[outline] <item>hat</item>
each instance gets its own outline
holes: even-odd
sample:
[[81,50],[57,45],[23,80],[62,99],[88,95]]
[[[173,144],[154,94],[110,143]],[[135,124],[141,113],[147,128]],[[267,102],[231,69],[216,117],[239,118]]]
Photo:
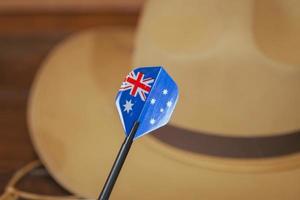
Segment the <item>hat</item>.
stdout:
[[[50,53],[37,74],[31,90],[28,112],[28,120],[31,137],[38,154],[44,164],[55,179],[67,189],[76,194],[91,198],[97,197],[113,163],[119,147],[124,138],[123,130],[114,104],[114,100],[122,79],[131,69],[131,58],[134,57],[134,66],[163,65],[178,83],[181,95],[170,125],[135,141],[130,154],[127,159],[110,199],[209,199],[216,200],[251,199],[265,200],[299,199],[300,193],[300,135],[297,131],[300,123],[300,90],[300,69],[290,62],[296,62],[290,57],[276,57],[276,44],[268,42],[264,25],[259,19],[256,25],[254,19],[261,15],[261,5],[248,4],[244,1],[224,5],[209,1],[177,1],[149,1],[146,5],[139,27],[135,49],[133,43],[135,37],[133,29],[122,27],[107,27],[95,30],[91,30],[72,36],[61,43]],[[249,10],[254,8],[258,11],[252,17],[253,12]],[[270,22],[274,19],[270,17],[262,21]]]

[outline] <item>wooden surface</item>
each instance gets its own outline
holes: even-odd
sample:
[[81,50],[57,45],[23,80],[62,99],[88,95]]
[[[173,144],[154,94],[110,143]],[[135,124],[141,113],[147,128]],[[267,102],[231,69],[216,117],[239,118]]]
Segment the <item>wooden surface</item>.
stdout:
[[113,0],[115,1],[107,0],[84,0],[86,1],[78,0],[42,0],[44,1],[36,0],[4,0],[0,2],[0,12],[4,13],[19,12],[41,12],[41,11],[45,12],[49,11],[54,12],[68,12],[99,11],[103,12],[104,11],[108,11],[131,12],[137,12],[141,7],[144,0]]
[[[113,13],[95,14],[58,14],[54,15],[49,13],[47,14],[0,15],[0,112],[0,132],[1,136],[0,145],[0,193],[2,193],[4,188],[12,174],[19,168],[37,157],[31,144],[26,123],[26,104],[31,84],[35,74],[41,63],[51,48],[68,36],[75,32],[93,27],[113,25],[135,26],[137,19],[137,14],[119,14]],[[61,193],[61,189],[53,184],[44,183],[39,185],[39,192],[50,193],[54,191]],[[37,181],[33,178],[23,184],[24,187],[29,188],[36,185]],[[53,186],[58,189],[50,189]],[[46,180],[50,180],[49,176]]]

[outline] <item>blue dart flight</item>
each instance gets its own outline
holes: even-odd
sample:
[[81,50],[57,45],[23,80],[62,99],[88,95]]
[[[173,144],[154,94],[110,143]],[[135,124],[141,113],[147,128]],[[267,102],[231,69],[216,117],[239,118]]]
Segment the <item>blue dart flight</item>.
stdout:
[[116,104],[126,135],[128,136],[133,127],[135,122],[139,122],[139,126],[135,134],[134,139],[146,134],[165,125],[169,120],[177,102],[178,96],[178,88],[175,82],[163,68],[159,66],[147,67],[136,68],[130,72],[122,83],[116,98]]

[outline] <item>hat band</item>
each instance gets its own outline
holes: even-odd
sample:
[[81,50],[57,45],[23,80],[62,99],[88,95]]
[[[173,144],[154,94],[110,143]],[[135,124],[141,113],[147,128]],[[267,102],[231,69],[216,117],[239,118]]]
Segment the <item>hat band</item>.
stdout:
[[300,132],[298,131],[280,135],[257,137],[243,137],[221,136],[213,134],[201,133],[169,125],[155,131],[156,132],[152,136],[165,143],[186,151],[220,157],[237,158],[259,158],[274,157],[286,155],[300,152]]

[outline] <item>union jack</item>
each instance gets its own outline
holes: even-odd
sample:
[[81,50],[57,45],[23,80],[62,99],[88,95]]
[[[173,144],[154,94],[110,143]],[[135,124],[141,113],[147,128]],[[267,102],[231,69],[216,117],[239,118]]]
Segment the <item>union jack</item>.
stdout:
[[144,74],[140,72],[139,71],[136,75],[134,72],[135,71],[131,71],[126,77],[122,84],[120,88],[120,91],[123,91],[130,90],[130,95],[136,97],[138,93],[143,102],[144,101],[146,100],[146,94],[150,93],[151,87],[149,84],[150,84],[154,82],[154,79],[150,77],[145,79],[144,78]]

